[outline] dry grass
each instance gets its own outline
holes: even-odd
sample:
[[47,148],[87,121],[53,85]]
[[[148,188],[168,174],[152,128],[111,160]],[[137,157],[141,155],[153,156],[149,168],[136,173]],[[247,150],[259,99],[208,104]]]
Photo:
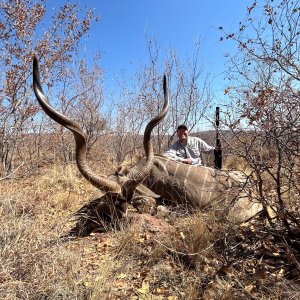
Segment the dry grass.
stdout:
[[[263,278],[258,278],[258,273],[251,273],[255,265],[248,267],[253,261],[248,256],[240,261],[236,251],[241,243],[235,238],[240,235],[240,228],[223,224],[215,223],[213,215],[202,213],[187,217],[178,217],[170,227],[161,220],[159,224],[164,230],[152,230],[149,222],[158,220],[145,218],[141,215],[135,215],[131,224],[124,224],[124,228],[118,231],[104,234],[93,234],[89,237],[64,241],[59,238],[71,227],[70,218],[90,196],[93,190],[82,178],[77,176],[75,167],[61,167],[55,166],[42,174],[24,181],[0,181],[0,216],[1,220],[0,239],[0,299],[7,300],[22,299],[166,299],[171,300],[178,299],[260,299],[264,300],[277,299],[297,299],[299,284],[279,276],[279,269],[275,276],[265,271]],[[233,248],[232,253],[226,251]]]
[[247,163],[244,158],[235,156],[236,155],[228,155],[224,160],[224,164],[223,168],[226,170],[239,170],[245,173],[245,174],[249,174],[251,171]]
[[75,284],[80,264],[77,249],[69,249],[68,243],[62,243],[58,237],[67,229],[66,225],[71,214],[82,199],[79,193],[83,184],[80,180],[72,175],[70,168],[64,169],[56,167],[39,177],[29,179],[25,182],[1,182],[0,216],[1,220],[0,243],[1,247],[0,266],[0,299],[83,299],[86,291]]

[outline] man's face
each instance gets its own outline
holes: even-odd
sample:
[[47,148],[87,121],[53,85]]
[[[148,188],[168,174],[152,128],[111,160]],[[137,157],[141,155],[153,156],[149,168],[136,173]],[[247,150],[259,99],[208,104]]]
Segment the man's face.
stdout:
[[187,142],[188,134],[188,130],[184,129],[180,129],[177,131],[177,135],[181,143],[185,143]]

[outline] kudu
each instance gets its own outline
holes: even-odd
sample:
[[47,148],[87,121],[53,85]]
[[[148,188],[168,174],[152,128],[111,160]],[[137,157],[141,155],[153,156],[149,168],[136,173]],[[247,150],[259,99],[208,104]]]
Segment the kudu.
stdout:
[[[262,211],[262,205],[257,199],[252,189],[250,179],[243,173],[239,171],[213,169],[205,166],[194,166],[181,163],[164,156],[155,155],[152,168],[144,184],[153,192],[170,205],[174,205],[183,208],[184,211],[191,212],[202,210],[207,210],[215,212],[215,218],[237,223],[245,222],[253,217],[257,214]],[[125,168],[118,173],[126,176],[127,172]],[[145,201],[150,198],[150,196],[143,199]]]
[[163,198],[169,201],[187,208],[188,211],[193,211],[203,209],[214,211],[216,218],[226,219],[230,221],[240,223],[248,220],[262,210],[262,204],[256,199],[252,190],[250,181],[242,172],[236,171],[224,171],[202,166],[193,166],[174,161],[167,157],[161,156],[154,156],[153,165],[146,182],[145,182],[149,189]]
[[[178,206],[189,212],[193,212],[202,209],[214,211],[216,219],[222,219],[237,223],[245,222],[257,214],[262,211],[262,206],[254,193],[250,179],[243,173],[239,171],[213,169],[205,166],[194,166],[181,163],[164,156],[155,155],[152,168],[147,178],[143,183],[151,190],[152,194],[147,194],[147,189],[139,201],[137,197],[135,202],[144,202],[151,201],[159,195],[160,199],[171,205]],[[124,176],[128,173],[128,169],[124,168],[117,173]],[[152,203],[151,209],[155,210]]]
[[47,100],[43,92],[40,80],[38,61],[34,56],[33,67],[33,86],[36,97],[40,105],[46,114],[56,122],[68,129],[73,133],[76,147],[75,155],[77,166],[82,176],[92,184],[97,189],[90,202],[78,211],[79,221],[71,233],[82,236],[88,234],[98,227],[104,227],[107,222],[112,222],[117,220],[126,214],[126,203],[131,202],[134,197],[139,198],[139,195],[148,194],[144,197],[158,197],[141,184],[150,173],[153,163],[154,154],[151,139],[151,133],[154,127],[158,125],[163,119],[167,113],[169,101],[168,98],[168,90],[166,76],[163,79],[164,103],[162,111],[148,123],[145,129],[143,143],[146,157],[142,162],[131,168],[125,174],[119,173],[110,176],[98,175],[93,172],[87,164],[86,155],[86,150],[87,146],[84,134],[78,123],[54,109]]

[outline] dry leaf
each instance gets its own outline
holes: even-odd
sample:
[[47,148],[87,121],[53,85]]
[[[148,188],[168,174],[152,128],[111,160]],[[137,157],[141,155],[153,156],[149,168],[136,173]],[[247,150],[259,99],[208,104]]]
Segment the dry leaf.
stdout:
[[149,292],[149,282],[147,281],[143,281],[142,283],[142,287],[137,289],[137,291],[141,294],[145,294]]
[[156,294],[161,295],[159,294],[164,294],[165,293],[165,289],[161,288],[156,288],[155,291]]
[[218,271],[221,273],[223,273],[227,275],[232,275],[233,273],[233,268],[229,266],[222,266],[220,270]]
[[277,274],[278,277],[280,277],[284,275],[284,270],[282,267]]
[[127,274],[123,273],[119,274],[117,277],[118,279],[122,279],[127,278]]
[[85,285],[83,286],[90,287],[92,286],[92,282],[88,281],[87,281],[83,283]]
[[255,286],[250,284],[250,285],[245,286],[245,288],[246,292],[250,293],[254,288]]
[[180,236],[184,241],[185,237],[185,236],[183,232],[180,232]]

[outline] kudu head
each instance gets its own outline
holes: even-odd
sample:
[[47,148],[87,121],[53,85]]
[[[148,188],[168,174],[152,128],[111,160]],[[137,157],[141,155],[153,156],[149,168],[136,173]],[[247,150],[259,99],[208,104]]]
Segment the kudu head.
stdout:
[[33,86],[36,97],[41,107],[48,116],[56,122],[68,129],[73,133],[75,141],[75,156],[78,169],[84,178],[100,191],[100,195],[106,198],[106,202],[110,199],[111,204],[117,208],[122,210],[119,206],[129,201],[138,185],[143,182],[150,172],[153,164],[154,155],[152,142],[151,139],[151,133],[154,127],[158,125],[163,119],[167,113],[168,109],[168,90],[166,76],[163,77],[164,105],[162,111],[149,122],[145,129],[143,142],[146,158],[145,163],[141,164],[137,167],[130,169],[125,174],[121,173],[114,176],[96,175],[87,164],[86,156],[87,150],[86,140],[83,132],[78,123],[54,109],[47,100],[43,92],[40,80],[38,61],[36,57],[34,57],[33,64]]

